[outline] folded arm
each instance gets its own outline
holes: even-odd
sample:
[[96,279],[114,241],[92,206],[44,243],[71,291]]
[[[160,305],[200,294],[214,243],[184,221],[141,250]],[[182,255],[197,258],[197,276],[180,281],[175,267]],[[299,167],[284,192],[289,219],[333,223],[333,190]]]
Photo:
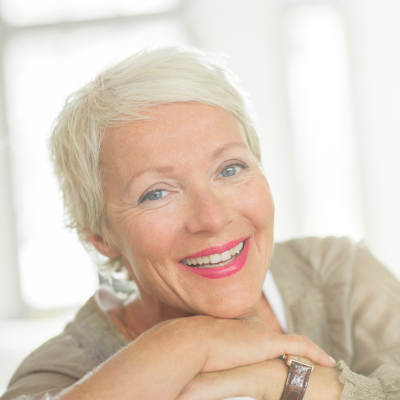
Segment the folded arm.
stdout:
[[158,325],[144,334],[83,379],[59,395],[56,400],[80,400],[91,399],[95,396],[97,400],[125,399],[129,398],[142,400],[159,398],[175,400],[186,386],[190,382],[200,373],[206,374],[260,363],[266,360],[271,360],[284,353],[294,353],[307,356],[321,365],[332,366],[332,362],[325,353],[308,339],[298,335],[279,335],[273,332],[262,322],[255,320],[225,320],[208,317],[193,317],[169,321]]

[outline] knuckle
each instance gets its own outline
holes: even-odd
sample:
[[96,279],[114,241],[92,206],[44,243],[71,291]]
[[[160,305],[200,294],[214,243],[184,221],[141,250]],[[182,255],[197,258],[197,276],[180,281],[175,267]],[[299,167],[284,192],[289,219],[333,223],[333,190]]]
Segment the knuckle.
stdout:
[[313,347],[313,342],[306,336],[302,335],[301,337],[304,347],[306,351],[309,350],[311,350]]
[[279,341],[273,341],[271,344],[272,350],[274,355],[275,354],[283,354],[285,352],[283,348],[282,343]]

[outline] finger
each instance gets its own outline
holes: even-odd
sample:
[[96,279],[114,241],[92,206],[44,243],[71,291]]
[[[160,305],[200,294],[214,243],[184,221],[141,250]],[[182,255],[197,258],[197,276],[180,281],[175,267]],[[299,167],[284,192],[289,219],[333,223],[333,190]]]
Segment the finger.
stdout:
[[325,352],[309,339],[303,336],[297,335],[280,335],[274,332],[265,324],[256,320],[219,320],[215,319],[209,333],[206,335],[208,348],[208,353],[206,361],[200,372],[208,372],[224,370],[260,362],[273,359],[285,354],[291,354],[308,357],[313,361],[323,366],[332,367],[334,363]]
[[276,352],[280,354],[292,354],[300,356],[304,356],[310,359],[315,363],[322,366],[331,368],[335,365],[336,361],[317,345],[311,341],[308,337],[299,335],[279,335],[281,336],[279,340],[277,340],[277,347]]

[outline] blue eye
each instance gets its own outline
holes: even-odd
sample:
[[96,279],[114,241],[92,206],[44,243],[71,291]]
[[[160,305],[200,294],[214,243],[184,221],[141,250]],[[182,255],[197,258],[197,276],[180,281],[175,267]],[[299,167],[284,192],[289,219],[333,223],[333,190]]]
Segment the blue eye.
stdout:
[[143,199],[142,202],[146,200],[154,201],[159,199],[165,196],[166,193],[169,193],[165,190],[154,190],[146,195]]
[[236,175],[241,170],[245,168],[245,166],[238,164],[234,164],[236,165],[229,165],[226,167],[224,169],[221,173],[222,176],[225,177],[230,177]]

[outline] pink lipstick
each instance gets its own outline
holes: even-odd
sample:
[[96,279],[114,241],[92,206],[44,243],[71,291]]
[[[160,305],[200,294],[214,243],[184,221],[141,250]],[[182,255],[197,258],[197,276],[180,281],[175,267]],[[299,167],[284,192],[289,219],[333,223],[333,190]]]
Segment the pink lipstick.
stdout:
[[247,239],[247,237],[244,237],[230,242],[223,245],[211,247],[189,255],[184,258],[185,259],[189,258],[193,258],[212,255],[213,254],[220,254],[234,247],[240,243]]
[[201,268],[188,266],[182,263],[183,262],[178,263],[179,266],[192,273],[206,278],[213,279],[227,278],[239,272],[244,266],[247,260],[250,244],[250,238],[245,239],[243,238],[228,243],[221,246],[212,247],[190,255],[185,258],[192,258],[204,256],[208,256],[212,254],[219,254],[232,248],[244,241],[244,245],[242,250],[239,255],[234,258],[230,263],[224,266],[211,268]]

